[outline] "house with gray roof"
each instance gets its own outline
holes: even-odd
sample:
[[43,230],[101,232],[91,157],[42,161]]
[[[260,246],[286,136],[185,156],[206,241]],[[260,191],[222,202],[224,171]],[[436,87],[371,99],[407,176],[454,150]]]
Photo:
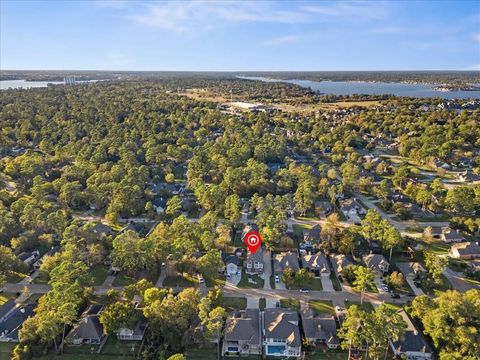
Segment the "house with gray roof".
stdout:
[[297,312],[293,310],[278,308],[266,308],[263,313],[263,337],[264,355],[271,357],[288,357],[300,359],[301,355],[301,337],[299,327],[299,316]]
[[36,308],[36,304],[31,304],[23,305],[16,307],[16,305],[12,308],[10,303],[6,309],[10,308],[10,310],[4,314],[3,318],[0,321],[0,342],[12,342],[19,343],[19,331],[25,321],[30,317],[34,317],[34,309]]
[[480,258],[480,247],[477,243],[473,242],[463,242],[452,245],[449,254],[450,257],[460,259],[475,259]]
[[71,331],[68,337],[69,342],[75,345],[90,344],[100,344],[104,338],[103,327],[99,319],[100,312],[102,311],[102,305],[92,305],[83,313],[82,318],[75,328]]
[[250,253],[252,252],[248,251],[247,257],[244,263],[244,268],[246,273],[251,275],[256,274],[262,274],[264,270],[263,254],[263,250],[260,246],[255,253]]
[[227,356],[237,356],[262,355],[262,330],[260,324],[260,313],[259,309],[248,309],[234,312],[227,318],[224,332],[224,338],[222,350],[222,355]]
[[385,257],[383,255],[377,254],[371,254],[363,256],[363,262],[365,263],[366,267],[371,268],[375,273],[377,275],[383,276],[383,274],[389,271],[389,264]]
[[298,256],[295,252],[289,251],[274,255],[273,261],[274,273],[280,275],[284,272],[284,270],[288,268],[296,272],[300,269],[299,263]]
[[315,254],[302,254],[301,259],[303,268],[308,270],[314,273],[317,278],[321,276],[330,277],[330,266],[326,257],[323,253],[319,252]]
[[322,314],[316,315],[311,308],[302,311],[301,315],[304,334],[307,341],[314,345],[324,344],[329,349],[336,349],[341,345],[337,334],[337,330],[335,318],[328,314]]
[[399,340],[395,341],[388,340],[394,355],[409,360],[416,360],[431,359],[433,355],[433,351],[423,335],[414,324],[403,308],[397,312],[401,315],[407,326],[403,335]]
[[445,243],[457,242],[461,242],[465,241],[465,239],[463,235],[457,230],[452,230],[448,228],[447,227],[448,230],[447,231],[443,231],[440,237],[442,241],[447,242]]
[[0,322],[6,319],[7,316],[16,308],[16,304],[14,300],[11,299],[7,301],[2,305],[0,307]]
[[341,254],[336,254],[338,255],[331,255],[331,261],[334,268],[338,274],[342,274],[343,270],[348,266],[354,264],[353,259],[349,256]]
[[121,328],[116,332],[118,340],[133,341],[139,341],[143,340],[143,339],[147,325],[147,324],[144,320],[140,320],[131,328]]

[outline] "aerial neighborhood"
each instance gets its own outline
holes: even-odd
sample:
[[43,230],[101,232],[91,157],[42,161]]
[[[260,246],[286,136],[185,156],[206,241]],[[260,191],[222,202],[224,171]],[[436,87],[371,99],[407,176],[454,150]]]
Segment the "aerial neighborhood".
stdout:
[[[15,359],[127,358],[146,359],[381,359],[476,359],[480,351],[480,101],[371,95],[345,96],[324,95],[294,84],[243,79],[233,75],[156,76],[148,81],[133,74],[132,79],[24,90],[2,90],[0,108],[0,353]],[[261,244],[254,250],[245,245],[251,232],[261,235]]]

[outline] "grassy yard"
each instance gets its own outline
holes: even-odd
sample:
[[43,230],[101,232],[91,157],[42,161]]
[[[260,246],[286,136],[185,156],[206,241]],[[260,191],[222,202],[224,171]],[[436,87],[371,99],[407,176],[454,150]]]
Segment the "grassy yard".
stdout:
[[446,254],[448,253],[450,249],[450,245],[445,243],[444,242],[435,240],[435,241],[426,242],[424,241],[419,243],[425,248],[425,249],[438,255]]
[[100,264],[95,266],[89,270],[90,273],[93,278],[93,285],[102,285],[106,278],[107,278],[108,272],[108,268],[103,265]]
[[119,341],[116,336],[109,336],[102,350],[100,355],[113,355],[122,357],[126,358],[133,357],[138,351],[142,342],[136,341]]
[[468,263],[466,261],[459,259],[457,259],[449,258],[449,262],[448,267],[454,271],[458,272],[462,272],[468,267]]
[[6,276],[5,281],[8,283],[17,283],[26,277],[27,275],[25,274],[12,271],[9,271],[7,275]]
[[262,312],[266,307],[266,299],[264,298],[260,298],[259,301],[259,307]]
[[364,301],[362,306],[360,303],[360,302],[353,301],[349,301],[347,302],[346,303],[346,307],[348,308],[353,305],[357,305],[357,307],[364,310],[368,312],[372,312],[374,311],[374,307],[373,306],[370,302]]
[[322,286],[321,280],[316,278],[312,278],[300,285],[294,284],[293,284],[288,288],[291,290],[307,289],[310,290],[319,290],[319,291],[323,289]]
[[280,299],[280,306],[283,308],[288,308],[300,311],[300,301],[296,299],[288,298],[289,299],[285,298],[284,299]]
[[119,272],[114,281],[113,282],[113,286],[126,286],[135,283],[137,280],[138,279],[134,276],[130,276],[123,272]]
[[264,280],[258,275],[250,275],[243,272],[242,277],[240,281],[237,286],[240,288],[263,288],[264,286]]
[[451,217],[446,214],[441,214],[443,215],[437,215],[420,217],[414,217],[415,220],[419,222],[442,222],[449,221]]
[[46,273],[39,271],[39,273],[37,277],[33,280],[33,284],[47,284],[49,280],[49,276]]
[[247,304],[247,299],[243,297],[223,297],[221,301],[222,305],[227,311],[242,310],[246,308]]
[[342,291],[342,288],[340,282],[334,272],[331,272],[330,275],[330,280],[331,280],[335,291]]
[[0,342],[0,360],[10,360],[11,358],[11,353],[16,344],[12,343],[8,343]]
[[209,287],[213,287],[218,286],[222,287],[224,286],[226,282],[226,278],[225,275],[219,275],[219,277],[214,279],[205,278],[205,282],[208,288]]
[[216,360],[217,358],[217,352],[216,347],[212,346],[213,347],[207,346],[209,347],[194,347],[187,349],[186,353],[185,354],[187,359],[190,360],[204,360],[202,359],[209,360]]
[[167,276],[164,281],[163,284],[164,287],[190,287],[195,286],[195,282],[193,278],[187,278],[180,275],[175,275],[177,276]]
[[292,226],[293,232],[293,236],[298,239],[301,238],[303,238],[303,232],[307,230],[309,230],[313,227],[311,225],[303,224],[295,224]]
[[319,314],[329,314],[335,316],[336,314],[334,308],[333,302],[332,301],[324,300],[310,300],[309,303],[310,308],[316,313]]

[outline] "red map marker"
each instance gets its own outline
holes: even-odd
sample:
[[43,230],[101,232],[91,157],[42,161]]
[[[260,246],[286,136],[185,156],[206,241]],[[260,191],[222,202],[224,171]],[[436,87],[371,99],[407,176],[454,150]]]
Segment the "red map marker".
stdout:
[[245,241],[246,245],[253,255],[260,246],[262,241],[262,239],[259,233],[255,231],[251,231],[247,233],[245,237]]

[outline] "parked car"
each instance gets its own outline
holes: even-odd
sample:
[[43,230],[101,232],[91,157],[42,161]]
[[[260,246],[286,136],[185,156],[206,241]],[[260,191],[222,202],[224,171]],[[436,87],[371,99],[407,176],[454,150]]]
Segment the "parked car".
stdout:
[[307,293],[310,291],[307,289],[300,289],[300,291],[299,289],[300,293]]
[[205,282],[205,281],[202,275],[198,275],[198,279],[200,284],[206,283]]
[[278,274],[275,274],[275,282],[278,283],[280,282],[280,279]]
[[395,293],[392,293],[391,296],[391,298],[395,298],[396,299],[400,298],[400,295]]

